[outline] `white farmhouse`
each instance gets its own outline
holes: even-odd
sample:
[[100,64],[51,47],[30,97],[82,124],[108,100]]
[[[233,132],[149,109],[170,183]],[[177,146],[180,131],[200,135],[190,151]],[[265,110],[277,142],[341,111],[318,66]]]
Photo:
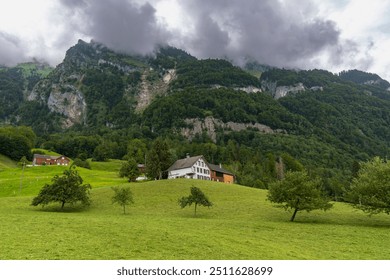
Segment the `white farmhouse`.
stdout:
[[209,166],[207,162],[203,156],[199,156],[189,157],[187,154],[187,157],[183,159],[177,160],[168,170],[168,179],[183,178],[195,179],[206,180],[211,180],[211,171]]

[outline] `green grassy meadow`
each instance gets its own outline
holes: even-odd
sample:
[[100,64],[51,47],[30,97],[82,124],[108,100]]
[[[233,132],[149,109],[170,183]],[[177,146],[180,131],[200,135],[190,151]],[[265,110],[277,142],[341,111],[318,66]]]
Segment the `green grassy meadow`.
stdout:
[[[91,192],[92,204],[88,209],[66,207],[63,212],[59,212],[56,204],[44,208],[30,206],[32,197],[37,194],[44,182],[49,182],[53,175],[62,173],[63,167],[48,166],[25,169],[23,188],[19,195],[21,168],[9,168],[0,172],[0,259],[61,259],[70,260],[91,259],[95,260],[144,259],[210,259],[214,260],[225,259],[289,259],[390,259],[390,216],[382,214],[370,217],[344,203],[335,203],[334,208],[326,212],[318,211],[298,213],[295,223],[289,222],[291,213],[275,207],[265,199],[268,191],[220,183],[183,179],[128,183],[117,176],[116,169],[121,163],[113,161],[108,163],[96,163],[92,170],[78,169],[85,181],[92,184],[93,188]],[[181,209],[177,202],[178,198],[188,195],[191,186],[199,186],[214,204],[211,208],[198,207],[198,215],[194,218],[193,207]],[[130,186],[136,203],[128,207],[126,216],[119,205],[110,203],[113,192],[110,187],[119,185]]]
[[16,162],[13,161],[9,158],[0,154],[0,172],[7,169],[12,168],[18,167],[17,166]]
[[[50,183],[52,178],[56,175],[61,175],[63,171],[70,167],[62,166],[39,166],[35,167],[26,167],[24,171],[20,168],[11,168],[0,171],[0,197],[9,196],[27,196],[36,195],[45,183]],[[88,183],[95,187],[113,186],[127,181],[118,177],[118,172],[95,169],[96,170],[91,170],[82,168],[78,168],[79,174],[83,177],[84,183]]]

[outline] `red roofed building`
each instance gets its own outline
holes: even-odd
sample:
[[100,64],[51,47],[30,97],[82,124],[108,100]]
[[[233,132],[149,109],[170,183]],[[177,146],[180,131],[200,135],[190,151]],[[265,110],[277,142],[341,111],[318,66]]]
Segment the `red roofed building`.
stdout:
[[33,159],[33,164],[34,166],[38,165],[61,165],[65,166],[69,165],[70,161],[70,159],[65,156],[62,155],[58,156],[50,156],[46,155],[34,154]]

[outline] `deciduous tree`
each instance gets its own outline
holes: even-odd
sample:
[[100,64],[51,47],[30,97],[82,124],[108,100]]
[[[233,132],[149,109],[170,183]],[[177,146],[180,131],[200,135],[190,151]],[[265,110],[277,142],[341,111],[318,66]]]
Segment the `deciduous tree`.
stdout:
[[316,209],[329,210],[332,206],[327,197],[322,193],[321,186],[321,180],[316,178],[310,178],[306,171],[301,172],[287,172],[284,179],[271,183],[269,186],[268,200],[274,203],[281,204],[282,208],[294,210],[290,221],[294,221],[296,215],[298,211],[305,211],[309,212]]
[[347,200],[351,202],[355,207],[371,214],[375,214],[383,212],[390,215],[390,162],[379,158],[380,157],[376,157],[368,162],[361,164],[356,178],[353,179],[349,193],[347,195]]
[[59,202],[61,205],[61,209],[63,209],[66,203],[74,204],[80,202],[87,207],[90,203],[89,191],[92,187],[88,184],[83,184],[83,180],[73,165],[70,168],[64,171],[62,176],[56,175],[52,178],[52,184],[46,184],[40,191],[38,195],[33,200],[31,205],[36,206],[40,205],[44,206],[52,202]]
[[130,182],[132,182],[136,181],[136,179],[140,174],[137,163],[135,160],[135,159],[132,158],[127,161],[128,162],[123,163],[119,172],[119,176],[128,178],[129,183]]
[[115,193],[113,197],[112,196],[112,201],[113,203],[117,203],[121,206],[123,207],[123,213],[126,214],[126,206],[131,204],[134,203],[133,199],[133,195],[129,187],[112,187],[112,189]]
[[196,215],[197,207],[198,205],[203,206],[210,207],[213,205],[212,203],[207,197],[199,188],[195,187],[191,187],[191,193],[189,196],[180,198],[178,202],[181,207],[181,208],[185,208],[186,206],[190,206],[193,204],[195,205],[194,212],[195,217]]

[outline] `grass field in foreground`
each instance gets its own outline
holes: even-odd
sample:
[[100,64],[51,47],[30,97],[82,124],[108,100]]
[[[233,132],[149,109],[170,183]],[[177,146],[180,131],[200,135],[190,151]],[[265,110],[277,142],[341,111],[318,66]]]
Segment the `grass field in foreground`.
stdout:
[[[128,184],[134,193],[135,205],[128,207],[128,214],[123,215],[120,206],[110,203],[113,192],[109,187],[91,190],[93,203],[89,209],[85,211],[67,209],[63,212],[51,212],[52,207],[45,208],[29,206],[32,197],[0,197],[0,259],[234,259],[390,259],[390,218],[386,215],[368,216],[344,203],[335,203],[334,208],[327,212],[318,211],[298,213],[295,223],[288,222],[291,214],[273,206],[266,200],[266,191],[234,185],[193,180],[167,180]],[[193,217],[193,208],[180,209],[177,203],[178,198],[188,194],[192,185],[200,187],[215,205],[210,209],[199,207],[198,217]]]

